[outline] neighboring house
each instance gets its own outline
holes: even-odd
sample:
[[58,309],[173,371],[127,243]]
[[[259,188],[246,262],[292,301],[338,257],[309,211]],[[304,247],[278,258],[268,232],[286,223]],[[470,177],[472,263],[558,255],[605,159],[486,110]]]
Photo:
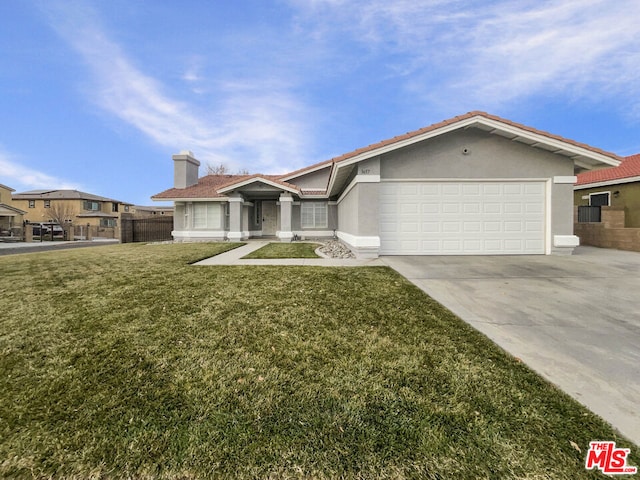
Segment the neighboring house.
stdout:
[[574,189],[574,205],[579,206],[607,206],[620,208],[624,210],[625,218],[625,227],[640,228],[640,153],[624,158],[621,164],[617,167],[603,169],[579,174]]
[[171,217],[174,213],[174,206],[142,206],[136,205],[131,207],[130,211],[133,215],[134,218],[146,218],[153,217],[166,216]]
[[32,223],[51,222],[55,223],[91,226],[97,233],[101,229],[114,229],[118,227],[118,222],[122,214],[128,212],[132,204],[76,190],[33,190],[12,195],[14,205],[25,211],[25,220]]
[[640,153],[625,158],[620,166],[579,174],[574,189],[574,203],[576,207],[576,222],[573,230],[583,244],[606,248],[611,248],[634,251],[640,251]]
[[0,236],[7,237],[22,237],[22,226],[26,212],[13,205],[12,198],[12,194],[15,190],[0,183]]
[[174,187],[151,197],[158,201],[172,200],[175,204],[173,237],[177,241],[208,240],[240,240],[252,237],[274,237],[286,242],[295,237],[338,237],[360,257],[387,255],[537,254],[570,253],[579,241],[573,234],[572,194],[577,172],[619,164],[621,158],[611,153],[482,112],[472,112],[396,137],[284,175],[210,175],[198,179],[199,163],[188,150],[174,156]]

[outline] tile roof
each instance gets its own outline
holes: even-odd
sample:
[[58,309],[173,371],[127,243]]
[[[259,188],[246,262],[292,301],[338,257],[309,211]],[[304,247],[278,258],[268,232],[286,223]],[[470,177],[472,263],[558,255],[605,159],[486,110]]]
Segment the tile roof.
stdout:
[[151,197],[153,199],[165,199],[182,198],[222,198],[227,196],[218,194],[217,190],[226,185],[247,179],[251,175],[207,175],[199,179],[197,184],[184,188],[172,188],[159,193]]
[[624,158],[622,162],[618,167],[614,167],[590,171],[578,174],[576,185],[582,185],[619,180],[635,177],[640,177],[640,153]]
[[279,179],[285,177],[282,175],[274,175],[254,174],[246,175],[236,180],[231,180],[224,184],[218,186],[218,190],[220,190],[248,180],[257,179],[265,179],[277,184],[293,190],[299,191],[299,187],[293,184],[285,182]]
[[30,199],[72,199],[91,200],[116,203],[127,205],[132,205],[132,204],[125,202],[76,190],[64,189],[58,190],[35,190],[12,194],[12,198],[21,200]]
[[592,152],[622,160],[622,158],[614,154],[595,147],[540,130],[521,124],[481,111],[473,111],[465,114],[451,118],[414,131],[372,144],[334,158],[332,160],[335,164],[349,159],[361,154],[381,148],[395,143],[413,138],[417,136],[437,130],[474,117],[481,117],[515,127],[531,133],[543,136],[583,148]]

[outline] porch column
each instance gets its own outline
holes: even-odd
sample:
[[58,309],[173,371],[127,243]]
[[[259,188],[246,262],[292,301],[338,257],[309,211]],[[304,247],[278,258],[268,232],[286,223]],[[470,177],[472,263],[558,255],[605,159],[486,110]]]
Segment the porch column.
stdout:
[[280,228],[277,235],[281,242],[291,242],[293,235],[291,226],[292,224],[292,208],[293,198],[291,194],[287,192],[288,193],[282,193],[279,198],[280,204]]
[[227,238],[232,241],[239,241],[243,239],[242,226],[242,214],[244,199],[240,196],[235,197],[229,197],[229,231],[227,235]]

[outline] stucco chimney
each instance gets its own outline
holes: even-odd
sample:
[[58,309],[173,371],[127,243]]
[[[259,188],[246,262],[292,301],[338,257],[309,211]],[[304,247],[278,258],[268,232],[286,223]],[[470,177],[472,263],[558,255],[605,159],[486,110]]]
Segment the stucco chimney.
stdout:
[[172,156],[174,163],[174,188],[185,188],[189,186],[197,184],[198,180],[198,174],[200,163],[193,155],[192,151],[184,150],[179,153]]

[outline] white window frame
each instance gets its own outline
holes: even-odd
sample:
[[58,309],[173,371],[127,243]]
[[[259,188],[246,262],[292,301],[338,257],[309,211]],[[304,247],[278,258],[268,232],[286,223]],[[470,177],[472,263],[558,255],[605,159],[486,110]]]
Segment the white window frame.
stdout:
[[194,202],[193,207],[193,228],[200,230],[219,230],[221,227],[221,215],[219,202]]
[[[311,229],[328,228],[328,202],[302,202],[300,209],[300,216],[301,228],[306,229]],[[323,218],[318,218],[318,214],[322,214],[322,210],[324,210]],[[310,217],[311,221],[309,221],[309,213]]]
[[589,206],[592,206],[592,196],[598,195],[602,195],[607,194],[608,196],[608,202],[606,206],[611,206],[611,199],[612,195],[611,191],[600,191],[602,192],[597,192],[589,193]]

